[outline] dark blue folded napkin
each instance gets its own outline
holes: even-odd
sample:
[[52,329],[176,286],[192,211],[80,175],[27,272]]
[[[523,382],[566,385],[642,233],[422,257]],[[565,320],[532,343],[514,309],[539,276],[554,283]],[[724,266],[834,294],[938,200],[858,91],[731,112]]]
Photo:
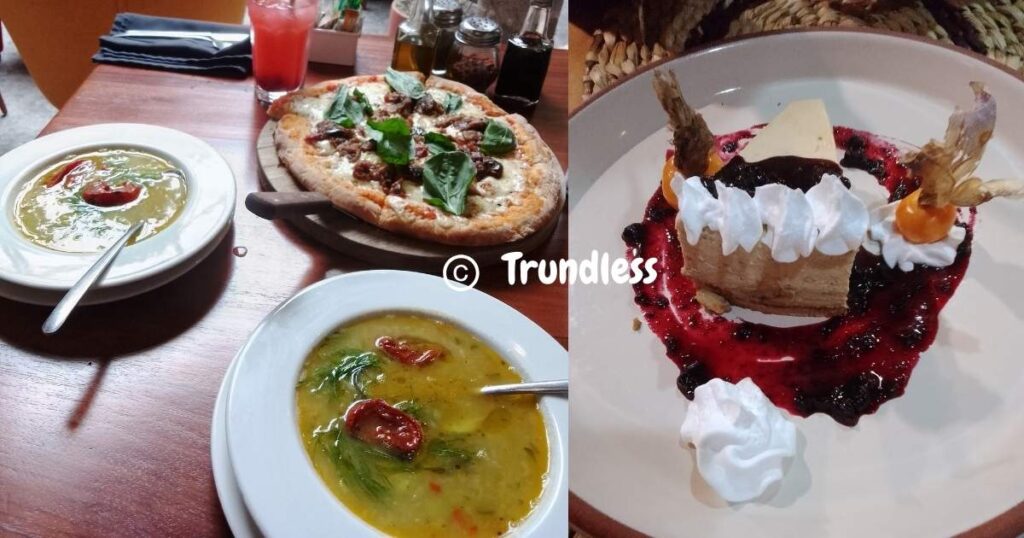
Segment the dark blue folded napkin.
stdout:
[[249,33],[249,26],[150,16],[133,13],[121,13],[116,16],[111,33],[100,37],[100,49],[93,57],[93,62],[136,66],[216,76],[245,77],[251,72],[252,60],[251,44],[249,39],[221,47],[208,40],[159,37],[143,37],[118,35],[128,30],[190,31],[221,33]]

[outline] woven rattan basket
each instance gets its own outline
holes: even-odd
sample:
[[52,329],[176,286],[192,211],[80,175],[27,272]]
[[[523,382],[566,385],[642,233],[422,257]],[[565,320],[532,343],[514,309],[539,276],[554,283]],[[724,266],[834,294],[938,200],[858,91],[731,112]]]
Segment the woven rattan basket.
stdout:
[[945,0],[914,0],[897,7],[856,14],[833,7],[835,0],[641,0],[635,8],[635,21],[626,21],[618,28],[598,28],[593,30],[593,38],[585,60],[583,87],[584,99],[649,63],[719,39],[766,31],[813,27],[865,27],[907,33],[965,47],[1017,70],[1024,70],[1024,0],[962,1],[950,3]]

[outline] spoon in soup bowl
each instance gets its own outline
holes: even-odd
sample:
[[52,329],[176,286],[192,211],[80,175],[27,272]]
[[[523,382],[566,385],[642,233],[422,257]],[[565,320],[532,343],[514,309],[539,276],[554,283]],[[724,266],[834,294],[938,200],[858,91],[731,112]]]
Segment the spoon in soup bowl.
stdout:
[[59,330],[83,297],[97,282],[130,239],[136,235],[143,226],[144,222],[137,222],[132,226],[110,247],[103,254],[82,276],[69,290],[56,306],[42,326],[43,333],[52,334]]
[[568,380],[555,380],[553,381],[546,381],[521,383],[485,386],[480,389],[480,393],[486,395],[532,394],[568,396]]

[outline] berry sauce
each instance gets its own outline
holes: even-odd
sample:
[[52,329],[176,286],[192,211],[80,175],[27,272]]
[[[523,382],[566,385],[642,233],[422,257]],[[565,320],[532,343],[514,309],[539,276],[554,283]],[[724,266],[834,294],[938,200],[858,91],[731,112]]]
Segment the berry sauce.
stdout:
[[850,181],[842,176],[843,171],[841,166],[832,161],[791,156],[772,157],[755,163],[748,163],[740,156],[734,156],[720,171],[710,178],[706,178],[703,182],[710,192],[717,197],[714,182],[719,180],[725,186],[739,188],[753,196],[757,187],[770,184],[779,184],[806,192],[821,181],[822,176],[827,173],[839,176],[846,187],[850,188]]
[[[728,319],[707,312],[695,301],[695,285],[680,273],[684,262],[675,229],[676,209],[667,204],[659,188],[647,205],[643,221],[627,227],[622,234],[629,258],[657,258],[658,277],[652,284],[634,284],[635,300],[652,332],[664,343],[669,358],[681,369],[676,385],[687,398],[693,399],[695,388],[716,377],[734,383],[750,376],[774,404],[802,417],[822,412],[842,424],[853,427],[864,414],[874,413],[883,402],[902,395],[921,353],[933,343],[937,332],[939,313],[958,286],[969,264],[974,211],[966,222],[957,223],[968,230],[952,265],[942,268],[916,266],[910,273],[888,267],[880,257],[860,249],[853,265],[847,313],[818,323],[786,328]],[[887,141],[864,132],[836,126],[834,133],[838,147],[847,151],[842,166],[867,170],[890,192],[890,200],[899,199],[917,188],[919,182],[901,162],[899,149]],[[716,137],[718,153],[726,163],[742,148],[753,133],[744,131]]]

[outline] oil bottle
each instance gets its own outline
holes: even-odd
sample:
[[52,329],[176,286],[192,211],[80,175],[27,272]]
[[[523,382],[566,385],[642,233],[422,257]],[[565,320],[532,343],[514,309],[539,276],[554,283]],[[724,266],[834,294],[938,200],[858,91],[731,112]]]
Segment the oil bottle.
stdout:
[[418,71],[426,76],[430,76],[434,58],[437,30],[432,18],[433,6],[433,0],[415,0],[412,4],[412,10],[407,19],[401,23],[396,33],[395,43],[391,68],[402,71]]

